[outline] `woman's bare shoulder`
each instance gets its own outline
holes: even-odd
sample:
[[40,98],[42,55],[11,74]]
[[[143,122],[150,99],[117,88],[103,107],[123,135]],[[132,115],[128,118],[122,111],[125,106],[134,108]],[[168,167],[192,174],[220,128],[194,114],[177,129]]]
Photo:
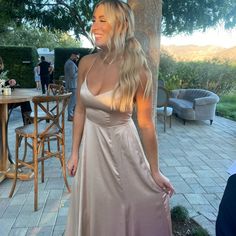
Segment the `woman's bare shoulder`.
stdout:
[[84,68],[86,71],[87,66],[89,68],[90,66],[94,61],[97,56],[97,53],[92,53],[94,54],[89,54],[85,56],[82,57],[79,63],[79,68],[82,69]]
[[94,61],[96,58],[97,53],[93,53],[95,54],[90,54],[82,57],[79,63],[78,69],[80,77],[83,80],[84,79],[89,69],[92,65],[94,62]]

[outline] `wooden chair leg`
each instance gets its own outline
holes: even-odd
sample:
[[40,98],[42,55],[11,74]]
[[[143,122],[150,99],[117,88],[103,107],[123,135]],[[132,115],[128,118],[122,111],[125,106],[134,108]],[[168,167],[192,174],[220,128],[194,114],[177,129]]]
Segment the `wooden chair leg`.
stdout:
[[[42,160],[41,163],[41,182],[44,183],[44,160]],[[41,156],[44,156],[45,152],[44,154],[45,150],[44,142],[42,142],[42,147]],[[48,143],[50,147],[49,140],[48,142]]]
[[164,132],[166,132],[166,115],[164,113]]
[[27,153],[27,146],[28,148],[27,141],[27,137],[25,137],[24,146],[24,152],[22,160],[24,163]]
[[51,152],[50,144],[50,140],[49,137],[47,141],[48,147],[48,151]]
[[33,154],[34,170],[34,211],[37,211],[38,209],[38,153],[37,144],[37,140],[33,140],[34,144],[33,142]]
[[15,149],[16,147],[15,152],[16,157],[15,164],[15,170],[13,184],[10,192],[9,195],[10,199],[12,197],[15,190],[17,179],[18,167],[19,151],[19,136],[20,135],[16,134],[16,145]]

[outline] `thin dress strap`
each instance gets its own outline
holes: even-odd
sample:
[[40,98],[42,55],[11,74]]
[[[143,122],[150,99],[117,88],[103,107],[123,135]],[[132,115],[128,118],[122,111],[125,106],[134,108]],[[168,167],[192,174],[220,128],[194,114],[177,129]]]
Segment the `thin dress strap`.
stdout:
[[97,56],[96,56],[93,62],[89,68],[85,76],[85,81],[87,81],[87,78],[88,74],[92,68],[95,63],[97,59]]

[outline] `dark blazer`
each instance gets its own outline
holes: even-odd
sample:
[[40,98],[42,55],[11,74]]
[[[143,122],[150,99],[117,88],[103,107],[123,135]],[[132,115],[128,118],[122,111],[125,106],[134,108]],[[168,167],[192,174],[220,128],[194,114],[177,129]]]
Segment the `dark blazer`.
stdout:
[[229,177],[223,196],[220,203],[219,210],[216,222],[216,236],[236,236],[236,174],[234,174]]

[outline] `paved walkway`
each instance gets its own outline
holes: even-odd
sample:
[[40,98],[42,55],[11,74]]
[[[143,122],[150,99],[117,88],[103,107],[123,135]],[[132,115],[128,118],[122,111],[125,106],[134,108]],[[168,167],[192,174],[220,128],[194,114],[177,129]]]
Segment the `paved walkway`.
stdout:
[[[176,189],[176,193],[171,200],[171,207],[180,204],[186,206],[189,211],[191,216],[207,229],[211,235],[215,235],[214,230],[215,221],[220,200],[227,180],[229,176],[226,171],[228,167],[232,164],[236,155],[236,122],[231,121],[223,118],[217,117],[211,127],[208,122],[187,122],[185,126],[180,120],[174,118],[172,128],[168,128],[166,133],[163,132],[163,125],[160,121],[158,124],[160,163],[162,171],[170,178]],[[64,231],[67,216],[69,195],[64,186],[59,164],[56,160],[51,160],[46,162],[46,168],[45,172],[46,178],[45,183],[39,183],[39,210],[33,213],[33,185],[32,181],[18,181],[16,192],[13,198],[9,200],[8,195],[12,181],[10,180],[4,180],[0,185],[0,236],[15,235],[19,236],[28,235],[62,235]],[[9,138],[11,150],[14,154],[14,127],[21,125],[20,111],[16,109],[12,115],[10,123]],[[67,146],[65,151],[69,157],[71,141],[71,123],[66,122],[66,132]],[[70,182],[73,178],[69,178]]]

